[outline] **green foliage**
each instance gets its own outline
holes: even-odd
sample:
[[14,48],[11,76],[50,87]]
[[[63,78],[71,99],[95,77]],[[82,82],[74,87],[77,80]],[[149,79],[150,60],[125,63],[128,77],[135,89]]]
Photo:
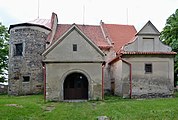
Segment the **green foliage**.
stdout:
[[[178,9],[174,12],[176,13],[174,13],[167,19],[165,27],[164,27],[160,37],[163,42],[168,45],[172,47],[172,49],[174,52],[178,52]],[[176,55],[175,58],[175,64],[174,66],[175,70],[174,68],[175,72],[175,78],[176,80],[174,81],[178,81],[177,75],[178,73],[178,55]]]
[[0,120],[56,120],[95,120],[99,116],[106,116],[113,120],[178,120],[178,98],[153,99],[138,99],[140,100],[132,99],[123,99],[116,96],[106,96],[106,99],[102,101],[92,101],[75,103],[61,102],[44,102],[42,95],[22,96],[17,96],[19,97],[14,96],[0,95]]
[[9,36],[8,31],[6,27],[0,23],[0,82],[4,82],[6,78],[5,77],[6,73],[7,74],[6,72],[8,68],[8,50],[9,50],[8,46]]

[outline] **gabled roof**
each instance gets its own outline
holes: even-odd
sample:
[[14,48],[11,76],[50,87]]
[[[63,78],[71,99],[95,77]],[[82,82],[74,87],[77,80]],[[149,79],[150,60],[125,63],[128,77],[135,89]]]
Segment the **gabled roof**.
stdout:
[[[151,22],[152,21],[148,21],[138,33],[136,34],[135,39],[134,39],[123,46],[119,53],[121,55],[174,55],[178,53],[175,52],[170,51],[172,50],[171,47],[168,46],[163,44],[159,39],[160,32],[157,29]],[[155,47],[155,44],[153,44],[154,48],[152,51],[144,51],[142,47],[140,45],[141,49],[142,50],[138,50],[138,47],[140,46],[136,46],[136,44],[139,44],[137,43],[136,43],[134,47],[134,44],[134,43],[139,41],[140,41],[139,39],[143,40],[142,39],[142,38],[137,37],[141,35],[143,35],[147,36],[147,35],[156,37],[158,39],[154,39],[158,41]],[[127,49],[124,49],[124,47],[127,47]],[[163,48],[158,48],[158,47],[162,47]],[[130,45],[130,49],[128,49],[129,47]],[[157,48],[159,49],[154,49]]]
[[148,21],[144,26],[137,34],[138,35],[146,35],[144,34],[149,35],[160,35],[160,33],[157,29],[152,23],[151,21]]
[[[135,37],[136,31],[135,27],[131,25],[126,25],[108,24],[104,24],[104,23],[100,25],[102,26],[96,25],[85,25],[75,24],[83,33],[99,47],[102,48],[109,48],[113,47],[116,52],[119,51],[122,46],[130,41]],[[53,38],[52,44],[59,38],[69,29],[71,28],[72,24],[58,24],[55,35],[54,36],[54,40]],[[114,44],[112,44],[108,43],[107,39],[109,38],[109,41]],[[103,32],[102,30],[103,27]]]
[[[81,31],[93,42],[99,47],[111,47],[105,39],[102,32],[100,28],[100,26],[94,25],[83,25],[75,24],[75,26],[77,26],[80,30]],[[53,43],[61,37],[64,33],[70,29],[73,25],[69,24],[58,24],[57,28],[56,33],[52,42]]]
[[135,36],[135,35],[137,32],[134,26],[130,25],[126,25],[112,24],[107,24],[103,23],[100,25],[102,25],[104,32],[109,39],[113,45],[116,52],[118,52],[124,44],[125,44],[132,40]]
[[[59,36],[55,37],[55,41],[53,41],[53,44],[46,49],[43,54],[44,56],[50,52],[52,50],[59,44],[61,44],[59,43],[63,41],[61,40],[64,40],[65,37],[71,33],[74,29],[77,30],[78,33],[85,38],[86,41],[92,46],[93,46],[93,48],[97,51],[98,51],[99,54],[103,56],[104,56],[104,54],[92,40],[86,35],[85,34],[76,24],[74,24],[68,29],[61,29],[61,34],[62,32],[64,33],[60,35],[62,36]],[[67,28],[70,26],[65,26]],[[58,32],[60,31],[59,29]],[[57,33],[56,35],[58,35]]]

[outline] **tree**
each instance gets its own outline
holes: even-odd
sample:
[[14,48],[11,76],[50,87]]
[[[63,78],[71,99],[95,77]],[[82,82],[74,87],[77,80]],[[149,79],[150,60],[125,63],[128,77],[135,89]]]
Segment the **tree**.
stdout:
[[9,51],[8,45],[9,37],[8,30],[5,26],[0,23],[0,82],[5,82],[6,80],[7,73],[8,67],[8,49]]
[[[160,37],[163,42],[168,45],[171,46],[173,51],[178,52],[178,9],[174,12],[176,13],[174,13],[167,19],[165,27],[164,27]],[[178,73],[178,53],[175,57],[174,74],[175,72],[175,85],[178,80],[178,75],[177,77]]]

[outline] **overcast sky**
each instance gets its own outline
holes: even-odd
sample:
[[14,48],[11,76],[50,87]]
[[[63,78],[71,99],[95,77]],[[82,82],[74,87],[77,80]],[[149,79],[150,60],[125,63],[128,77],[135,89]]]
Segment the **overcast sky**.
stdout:
[[[91,24],[98,25],[101,19],[104,23],[116,24],[130,24],[135,26],[138,31],[149,19],[157,27],[160,32],[165,24],[166,20],[178,7],[178,0],[39,0],[39,18],[50,19],[52,11],[53,12],[57,13],[59,23],[66,23],[70,24],[74,23],[83,24]],[[20,23],[23,22],[27,22],[37,18],[38,16],[38,0],[0,0],[0,20],[5,26],[9,27],[10,24]]]

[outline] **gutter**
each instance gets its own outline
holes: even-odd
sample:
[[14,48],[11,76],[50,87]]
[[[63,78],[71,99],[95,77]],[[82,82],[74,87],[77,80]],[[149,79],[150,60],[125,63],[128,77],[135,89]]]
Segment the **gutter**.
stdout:
[[44,77],[43,75],[44,79],[44,101],[46,101],[46,67],[44,62],[43,65],[43,73]]
[[105,62],[103,62],[102,67],[102,100],[104,100],[104,72]]

